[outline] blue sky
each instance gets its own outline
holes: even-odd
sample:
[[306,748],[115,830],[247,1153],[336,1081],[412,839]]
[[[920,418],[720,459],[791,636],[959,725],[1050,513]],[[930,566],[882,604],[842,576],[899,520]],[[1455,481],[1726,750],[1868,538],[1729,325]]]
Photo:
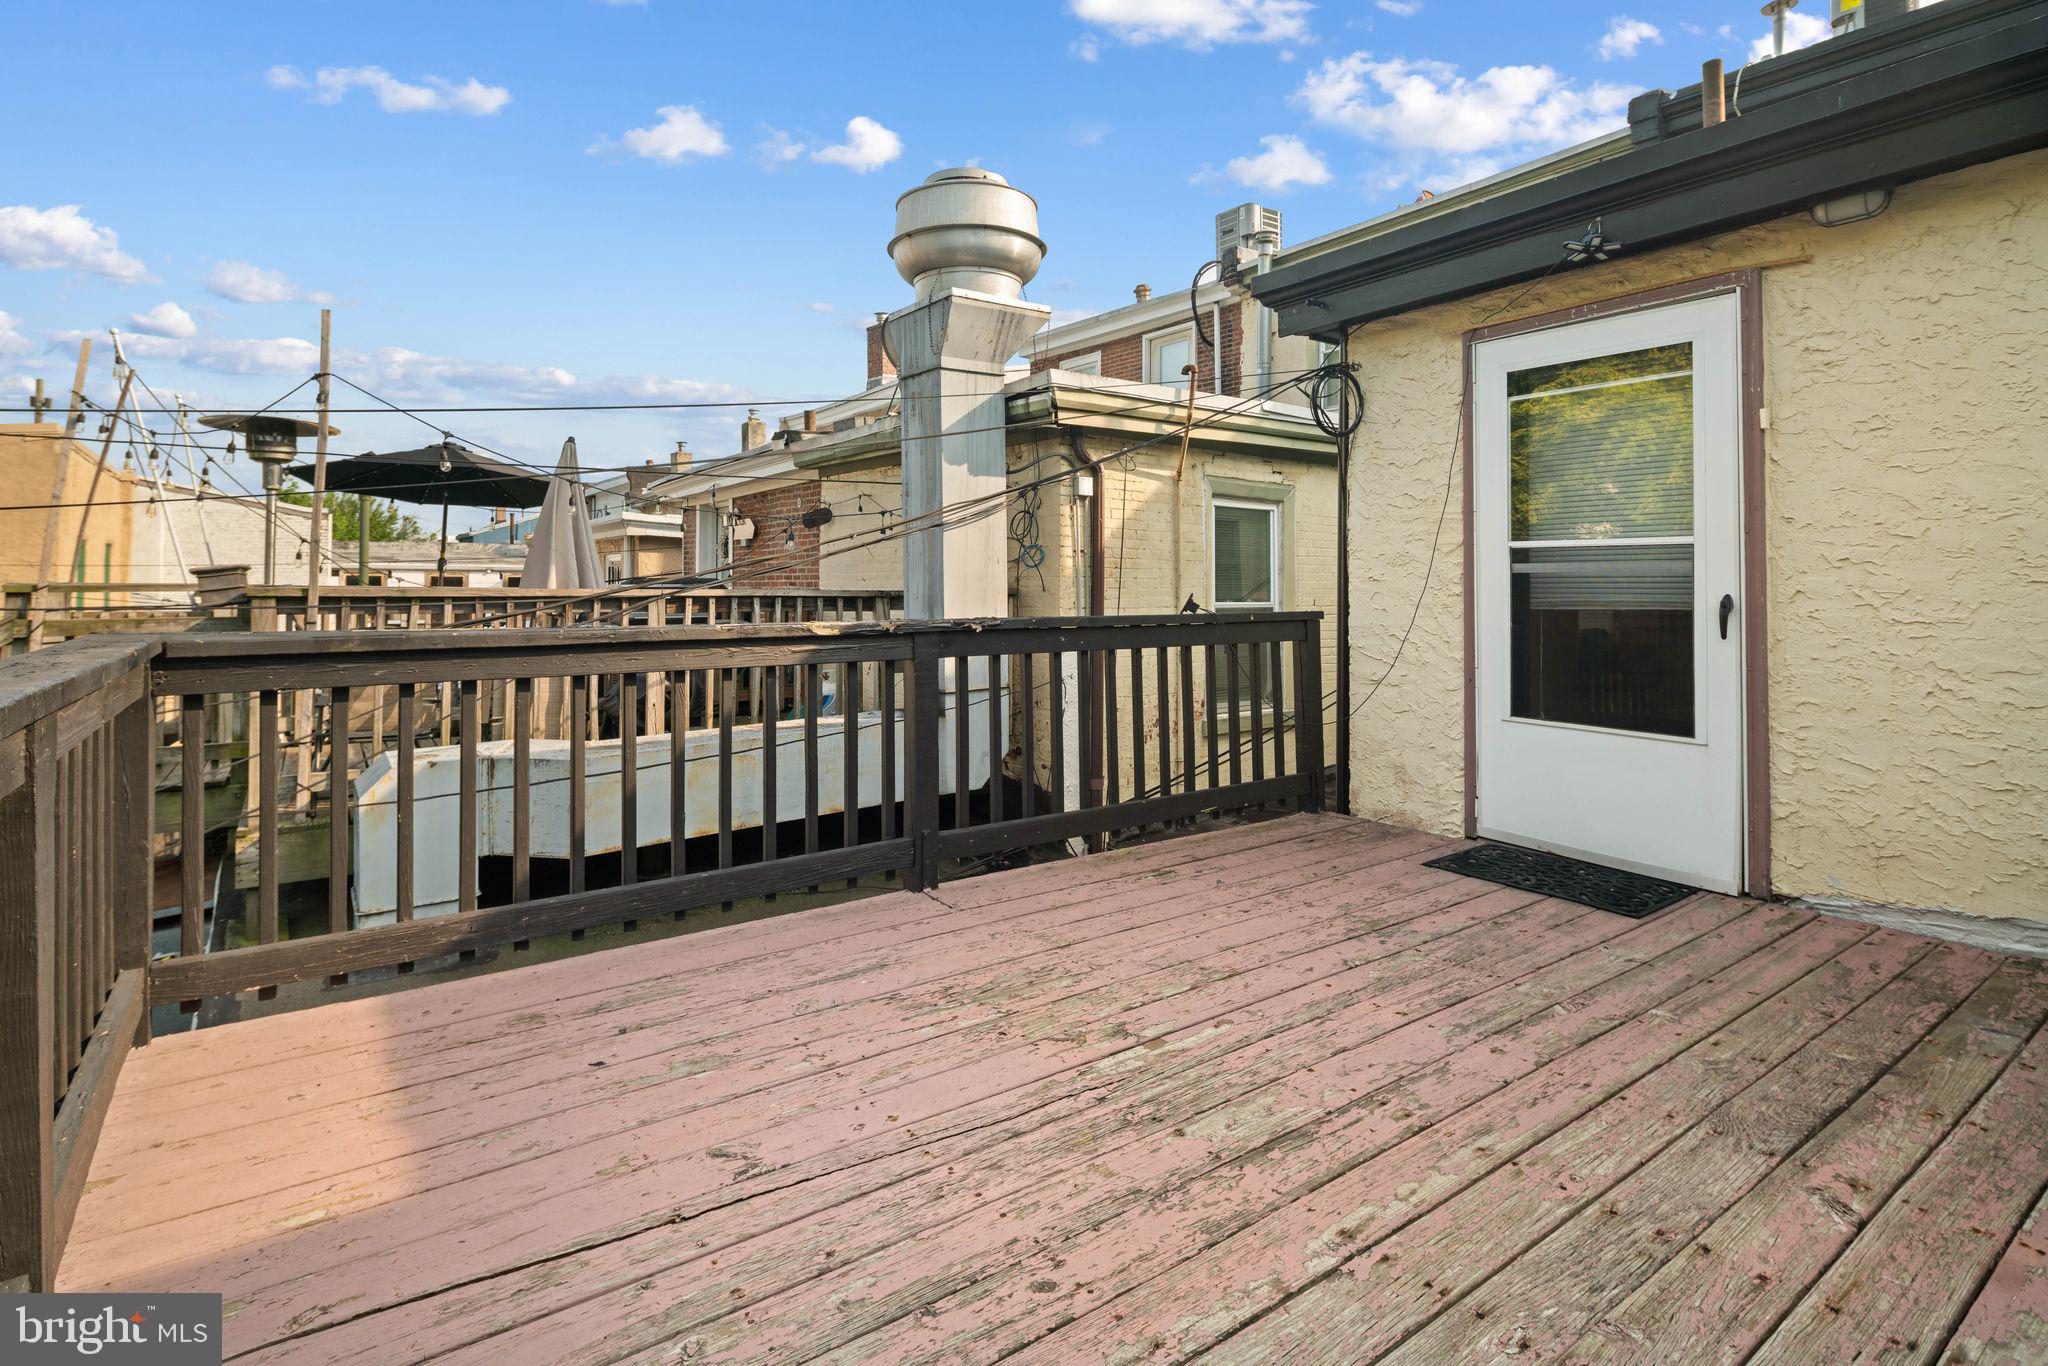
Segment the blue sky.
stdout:
[[[109,398],[104,329],[118,325],[150,384],[208,406],[263,404],[310,371],[320,298],[335,307],[336,370],[406,404],[813,398],[853,392],[864,375],[863,322],[909,297],[885,255],[895,196],[936,167],[978,161],[1036,195],[1051,254],[1029,294],[1066,318],[1127,302],[1134,283],[1175,288],[1211,253],[1214,213],[1251,197],[1281,208],[1295,242],[1618,125],[1630,94],[1689,83],[1709,56],[1740,64],[1767,29],[1752,0],[1572,7],[1445,0],[1072,0],[1068,3],[712,4],[705,0],[541,0],[503,4],[17,4],[10,6],[0,118],[11,131],[0,165],[0,387],[16,405],[34,376],[63,391],[80,332],[96,336],[95,391]],[[740,411],[650,415],[500,414],[439,418],[457,432],[524,458],[545,459],[572,433],[590,465],[634,464],[685,437],[701,456],[728,453]],[[354,418],[339,447],[388,449],[430,434],[401,420]],[[1794,38],[1816,37],[1826,6],[1810,0]]]

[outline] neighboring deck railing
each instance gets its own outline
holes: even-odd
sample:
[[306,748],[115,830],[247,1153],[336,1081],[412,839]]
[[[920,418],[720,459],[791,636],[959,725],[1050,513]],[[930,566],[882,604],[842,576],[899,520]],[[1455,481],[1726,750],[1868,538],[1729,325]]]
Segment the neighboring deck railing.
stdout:
[[[83,641],[0,664],[0,847],[13,865],[0,876],[0,1021],[17,1040],[0,1075],[0,1275],[47,1285],[121,1053],[147,1028],[146,1008],[396,967],[710,906],[882,875],[923,890],[969,861],[1258,806],[1321,807],[1324,773],[1318,613],[1177,617],[546,630],[285,632]],[[255,886],[232,935],[208,917],[208,780],[226,762],[207,734],[226,715],[246,721],[239,751]],[[177,951],[150,962],[152,802],[160,771],[177,774]],[[326,912],[294,921],[282,911],[284,839],[293,830],[315,830]],[[563,856],[547,860],[533,845],[544,783],[568,823]],[[314,715],[311,767],[288,766],[282,716]],[[416,874],[452,846],[456,884],[430,908]],[[396,882],[389,917],[365,915],[365,868]],[[423,718],[421,701],[447,689],[454,699],[446,721]],[[490,858],[484,823],[510,828],[509,853]],[[559,778],[534,777],[539,746],[553,746]],[[453,724],[452,746],[421,746],[438,724]],[[451,803],[453,821],[426,820],[428,803]],[[233,885],[232,842],[219,881]]]
[[903,598],[900,589],[751,589],[714,586],[612,587],[603,593],[505,588],[324,585],[318,603],[309,609],[305,586],[259,585],[208,571],[207,582],[58,584],[39,589],[29,584],[0,584],[0,650],[17,653],[108,630],[159,633],[202,620],[254,631],[473,628],[486,625],[526,629],[572,625],[668,626],[833,621],[886,621],[900,616]]

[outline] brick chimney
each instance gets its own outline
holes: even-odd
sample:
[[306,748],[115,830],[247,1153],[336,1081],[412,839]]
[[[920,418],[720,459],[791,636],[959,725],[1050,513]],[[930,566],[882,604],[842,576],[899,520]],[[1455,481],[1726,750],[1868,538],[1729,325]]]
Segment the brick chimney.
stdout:
[[883,341],[883,322],[889,315],[885,312],[877,312],[866,331],[867,357],[867,388],[873,388],[896,377],[897,373],[895,366],[886,353]]
[[688,470],[693,465],[693,456],[684,440],[677,439],[674,450],[669,457],[669,466],[672,471],[679,472]]
[[1147,284],[1140,284],[1134,287],[1134,297],[1137,303],[1148,302],[1152,295],[1151,287]]
[[750,408],[740,431],[740,448],[742,452],[752,450],[766,443],[769,435],[767,425],[759,416],[758,409]]

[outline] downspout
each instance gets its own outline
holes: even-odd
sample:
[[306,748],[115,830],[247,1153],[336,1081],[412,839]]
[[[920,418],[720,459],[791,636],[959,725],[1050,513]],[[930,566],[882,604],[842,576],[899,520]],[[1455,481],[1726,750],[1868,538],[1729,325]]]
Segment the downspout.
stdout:
[[[1093,480],[1089,518],[1089,616],[1106,616],[1105,548],[1106,544],[1106,462],[1092,460],[1083,450],[1081,432],[1068,430],[1069,447],[1078,466],[1092,470]],[[1086,657],[1087,676],[1082,685],[1088,689],[1090,724],[1083,741],[1087,748],[1085,806],[1101,807],[1104,797],[1104,681],[1100,658],[1092,652]],[[1090,851],[1097,852],[1106,847],[1100,834],[1089,836]]]
[[[1351,505],[1349,494],[1349,475],[1352,423],[1349,408],[1350,385],[1340,384],[1340,433],[1338,451],[1338,490],[1336,620],[1336,676],[1335,745],[1336,810],[1350,815],[1352,809],[1350,779],[1351,678],[1350,545]],[[1343,365],[1349,373],[1351,329],[1347,326],[1343,329],[1340,354]]]

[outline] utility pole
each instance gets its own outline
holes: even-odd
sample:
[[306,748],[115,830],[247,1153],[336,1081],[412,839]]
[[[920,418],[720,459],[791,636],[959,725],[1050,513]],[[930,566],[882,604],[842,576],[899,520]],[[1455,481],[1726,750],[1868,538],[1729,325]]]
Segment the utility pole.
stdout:
[[[320,316],[320,356],[318,382],[315,468],[310,507],[311,519],[307,596],[308,622],[313,623],[318,605],[322,552],[322,514],[325,491],[330,391],[329,374],[331,346],[331,308],[322,308]],[[359,526],[359,539],[364,532]]]
[[[60,511],[64,501],[70,461],[70,442],[57,442],[54,480],[44,534],[37,580],[38,589],[46,588],[51,580],[55,545],[59,533]],[[84,402],[84,388],[92,343],[89,337],[81,339],[79,357],[72,386],[65,429],[66,438],[72,437],[80,424]]]
[[74,547],[73,559],[75,582],[84,582],[84,566],[83,555],[92,508],[100,478],[104,471],[119,418],[128,400],[134,376],[133,371],[124,367],[122,384],[116,405],[108,419],[101,450],[85,503],[80,513],[80,524]]

